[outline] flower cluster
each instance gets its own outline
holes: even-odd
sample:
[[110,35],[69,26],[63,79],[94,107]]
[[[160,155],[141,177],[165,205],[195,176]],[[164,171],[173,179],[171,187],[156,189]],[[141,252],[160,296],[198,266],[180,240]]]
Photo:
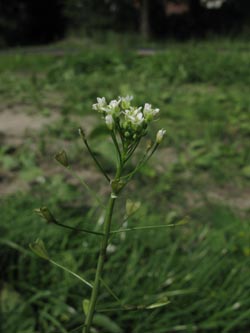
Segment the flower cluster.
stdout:
[[[126,141],[135,140],[140,138],[146,134],[147,126],[155,117],[159,112],[159,108],[152,108],[152,105],[147,103],[143,106],[137,107],[130,105],[133,98],[132,96],[127,96],[125,97],[120,97],[116,100],[112,100],[107,104],[105,97],[97,98],[97,103],[93,105],[93,109],[97,111],[102,114],[105,120],[107,126],[109,130],[119,131],[122,138]],[[164,131],[163,135],[166,133]]]

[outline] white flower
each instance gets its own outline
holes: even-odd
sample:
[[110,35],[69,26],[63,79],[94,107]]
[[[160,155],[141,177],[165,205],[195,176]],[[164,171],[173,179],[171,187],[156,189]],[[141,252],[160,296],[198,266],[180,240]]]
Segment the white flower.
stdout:
[[142,124],[144,121],[144,117],[142,112],[141,111],[142,107],[136,108],[132,108],[132,107],[129,109],[124,111],[124,120],[122,126],[124,128],[130,129],[130,128],[135,130],[139,129]]
[[111,100],[109,104],[109,105],[111,108],[115,108],[115,107],[119,106],[120,100]]
[[[97,97],[97,103],[93,104],[93,109],[97,111],[102,114],[106,125],[108,129],[112,131],[115,130],[120,136],[122,140],[126,141],[126,145],[131,143],[135,141],[144,136],[147,132],[148,125],[159,112],[159,108],[152,108],[152,105],[148,103],[145,103],[144,106],[136,107],[138,106],[132,106],[131,103],[133,96],[128,96],[124,97],[119,97],[108,102],[106,101],[105,97]],[[156,136],[156,141],[158,145],[161,142],[165,134],[165,130],[161,129]]]
[[120,111],[119,105],[121,101],[122,100],[112,100],[109,104],[105,110],[108,114],[112,114],[114,116],[118,116]]
[[107,105],[105,97],[99,98],[101,97],[97,97],[97,103],[92,105],[93,110],[95,110],[99,112],[101,112],[105,111],[105,108]]
[[131,100],[132,102],[133,96],[129,96],[129,95],[125,97],[119,97],[120,101],[121,101],[121,105],[123,109],[127,109],[129,108],[131,103],[130,104]]
[[159,144],[161,143],[165,135],[166,131],[167,130],[162,129],[158,131],[156,137],[156,143]]
[[105,121],[108,128],[108,129],[112,130],[114,126],[114,121],[112,115],[108,114],[109,115],[105,116]]
[[134,125],[139,126],[143,123],[144,119],[142,112],[138,112],[138,114],[137,112],[133,118],[133,121]]
[[147,112],[151,112],[152,108],[152,105],[148,103],[145,103],[144,108],[144,110],[143,111],[147,113]]
[[144,117],[145,115],[145,120],[147,121],[151,121],[156,114],[159,113],[160,110],[158,108],[154,109],[153,109],[151,104],[147,103],[145,103],[143,111]]

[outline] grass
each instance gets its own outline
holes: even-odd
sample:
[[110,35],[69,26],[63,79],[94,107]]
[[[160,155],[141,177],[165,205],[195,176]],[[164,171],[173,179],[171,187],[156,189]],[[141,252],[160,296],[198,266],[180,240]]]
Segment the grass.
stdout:
[[[170,304],[161,309],[126,312],[118,311],[102,312],[106,317],[101,317],[96,325],[97,332],[119,332],[113,321],[126,333],[206,332],[221,333],[249,332],[249,276],[250,206],[244,203],[249,199],[249,173],[250,99],[248,91],[250,63],[249,51],[243,42],[221,40],[196,43],[161,45],[159,53],[149,57],[142,57],[120,45],[117,49],[109,42],[107,46],[86,43],[82,45],[74,44],[74,54],[66,52],[64,56],[49,54],[26,54],[21,51],[0,56],[0,98],[3,110],[27,113],[34,122],[38,114],[49,119],[50,115],[57,114],[58,118],[37,132],[20,137],[21,144],[14,144],[7,132],[1,136],[4,144],[0,151],[3,178],[18,184],[20,180],[30,185],[28,190],[17,189],[1,200],[1,256],[2,278],[0,298],[3,331],[11,333],[58,332],[69,332],[83,323],[82,300],[89,297],[89,290],[84,285],[80,286],[74,278],[32,255],[27,246],[38,237],[43,239],[53,259],[66,266],[89,280],[93,280],[98,244],[92,235],[81,235],[46,225],[33,215],[32,210],[46,204],[62,221],[71,225],[100,229],[100,225],[94,226],[93,221],[102,220],[101,212],[80,184],[62,170],[52,161],[52,157],[62,146],[67,150],[74,169],[90,183],[101,195],[105,195],[105,185],[98,177],[96,171],[77,137],[77,128],[80,124],[87,129],[98,157],[103,160],[106,169],[111,173],[113,160],[102,129],[93,115],[90,107],[97,95],[112,98],[118,95],[133,94],[138,104],[147,101],[161,108],[161,126],[167,129],[167,138],[161,150],[134,181],[123,197],[142,201],[142,207],[130,222],[130,226],[171,223],[189,215],[188,225],[160,231],[139,231],[127,234],[125,240],[118,235],[113,238],[106,269],[106,281],[126,304],[149,304],[165,297],[169,298]],[[98,308],[117,307],[111,296],[103,288]],[[119,204],[115,217],[118,224],[125,207]]]

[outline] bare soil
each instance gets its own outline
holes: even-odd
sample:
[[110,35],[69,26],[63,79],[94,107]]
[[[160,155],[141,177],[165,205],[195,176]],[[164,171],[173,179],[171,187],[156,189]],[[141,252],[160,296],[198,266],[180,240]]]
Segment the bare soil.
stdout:
[[[44,115],[38,113],[33,107],[25,105],[25,106],[20,105],[9,108],[5,108],[0,113],[0,140],[2,144],[9,146],[14,150],[21,146],[29,136],[30,138],[43,130],[44,126],[60,120],[60,114],[56,111],[45,117]],[[245,211],[250,210],[250,190],[238,188],[230,185],[221,187],[214,184],[205,189],[202,195],[194,191],[190,191],[183,193],[187,204],[190,208],[204,204],[204,200],[227,205],[233,208]],[[28,191],[32,185],[18,177],[18,171],[8,171],[0,170],[0,195],[4,196],[15,193],[17,191]],[[162,173],[178,160],[178,155],[175,149],[171,148],[164,148],[156,152],[154,166],[157,172]],[[102,183],[98,171],[88,169],[86,170],[79,170],[79,175],[89,182],[89,184],[100,184],[99,192],[103,194],[108,190]],[[97,121],[96,117],[90,116],[83,117],[73,116],[73,120],[79,122],[79,125],[82,125],[89,130],[94,127]],[[62,171],[59,166],[46,163],[42,163],[41,168],[45,174],[50,176]],[[78,183],[72,177],[68,177],[69,182],[75,185]],[[187,173],[186,177],[193,177]]]

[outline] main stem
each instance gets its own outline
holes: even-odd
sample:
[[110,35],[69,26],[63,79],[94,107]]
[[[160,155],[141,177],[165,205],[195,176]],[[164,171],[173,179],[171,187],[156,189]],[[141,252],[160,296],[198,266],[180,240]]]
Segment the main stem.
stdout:
[[[111,224],[114,206],[117,197],[111,194],[107,206],[105,218],[104,222],[104,226],[103,233],[104,233],[101,244],[100,249],[96,272],[95,278],[92,291],[88,312],[85,321],[84,333],[89,333],[92,323],[98,295],[99,291],[100,285],[106,254],[110,233]],[[121,172],[121,165],[119,165],[115,179],[119,179]]]

